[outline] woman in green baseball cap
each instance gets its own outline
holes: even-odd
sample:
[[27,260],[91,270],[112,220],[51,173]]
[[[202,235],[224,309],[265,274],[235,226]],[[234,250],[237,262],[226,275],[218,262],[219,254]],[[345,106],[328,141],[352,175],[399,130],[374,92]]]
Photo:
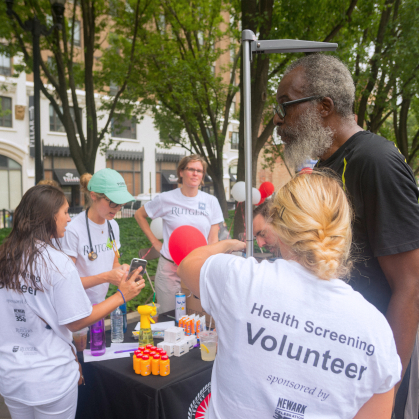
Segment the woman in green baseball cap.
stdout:
[[117,171],[108,168],[97,171],[93,176],[87,173],[81,176],[80,182],[81,188],[88,200],[88,208],[72,219],[61,242],[62,250],[72,259],[76,266],[87,294],[92,304],[100,303],[105,299],[110,283],[118,286],[124,274],[130,267],[125,264],[120,266],[118,250],[120,246],[119,227],[114,218],[123,205],[136,199],[128,191],[124,179]]

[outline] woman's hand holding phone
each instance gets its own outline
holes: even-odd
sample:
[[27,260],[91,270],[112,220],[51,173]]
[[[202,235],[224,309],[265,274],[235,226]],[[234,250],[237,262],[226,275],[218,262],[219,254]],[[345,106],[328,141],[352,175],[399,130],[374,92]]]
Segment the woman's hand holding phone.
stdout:
[[141,273],[143,268],[139,267],[131,273],[131,274],[128,278],[128,273],[126,272],[119,286],[119,289],[123,294],[126,302],[131,300],[137,296],[145,286],[145,282],[143,278],[140,273]]

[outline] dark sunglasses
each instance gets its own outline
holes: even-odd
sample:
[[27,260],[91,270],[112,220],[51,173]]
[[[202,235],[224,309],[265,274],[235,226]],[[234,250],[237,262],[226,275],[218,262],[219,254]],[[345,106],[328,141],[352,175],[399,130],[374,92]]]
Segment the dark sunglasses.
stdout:
[[283,104],[274,105],[274,114],[276,113],[283,120],[286,114],[286,107],[291,105],[305,102],[314,100],[322,98],[319,96],[311,96],[309,97],[303,98],[287,102],[281,103]]
[[117,208],[119,206],[123,207],[123,206],[127,204],[119,204],[115,203],[107,198],[105,196],[105,200],[108,201],[110,209],[111,208]]

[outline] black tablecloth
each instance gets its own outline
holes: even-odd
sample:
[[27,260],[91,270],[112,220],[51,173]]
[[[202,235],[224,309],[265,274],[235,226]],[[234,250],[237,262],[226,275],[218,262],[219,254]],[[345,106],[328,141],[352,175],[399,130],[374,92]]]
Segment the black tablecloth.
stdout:
[[[180,358],[172,356],[170,360],[171,372],[169,376],[164,377],[152,375],[145,377],[134,373],[132,357],[86,363],[82,362],[83,372],[86,382],[86,386],[79,386],[79,398],[76,419],[117,419],[121,418],[174,419],[195,419],[196,412],[204,410],[209,400],[211,374],[213,363],[202,361],[199,348],[195,348]],[[136,323],[129,326],[123,342],[133,342],[133,348],[137,343],[131,336]],[[107,347],[110,347],[110,332],[106,332]],[[172,320],[161,313],[159,321]],[[155,345],[162,340],[155,339]],[[175,312],[168,312],[169,316]]]

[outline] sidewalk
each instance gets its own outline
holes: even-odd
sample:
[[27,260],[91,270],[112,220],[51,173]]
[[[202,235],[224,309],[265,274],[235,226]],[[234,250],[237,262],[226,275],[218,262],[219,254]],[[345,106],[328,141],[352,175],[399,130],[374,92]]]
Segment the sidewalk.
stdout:
[[[0,394],[0,419],[11,419],[11,417],[8,409],[4,402],[4,399],[3,399]],[[140,316],[137,312],[127,313],[127,323],[132,323],[141,321],[140,320]],[[105,328],[106,330],[110,330],[110,319],[106,320],[105,321]]]

